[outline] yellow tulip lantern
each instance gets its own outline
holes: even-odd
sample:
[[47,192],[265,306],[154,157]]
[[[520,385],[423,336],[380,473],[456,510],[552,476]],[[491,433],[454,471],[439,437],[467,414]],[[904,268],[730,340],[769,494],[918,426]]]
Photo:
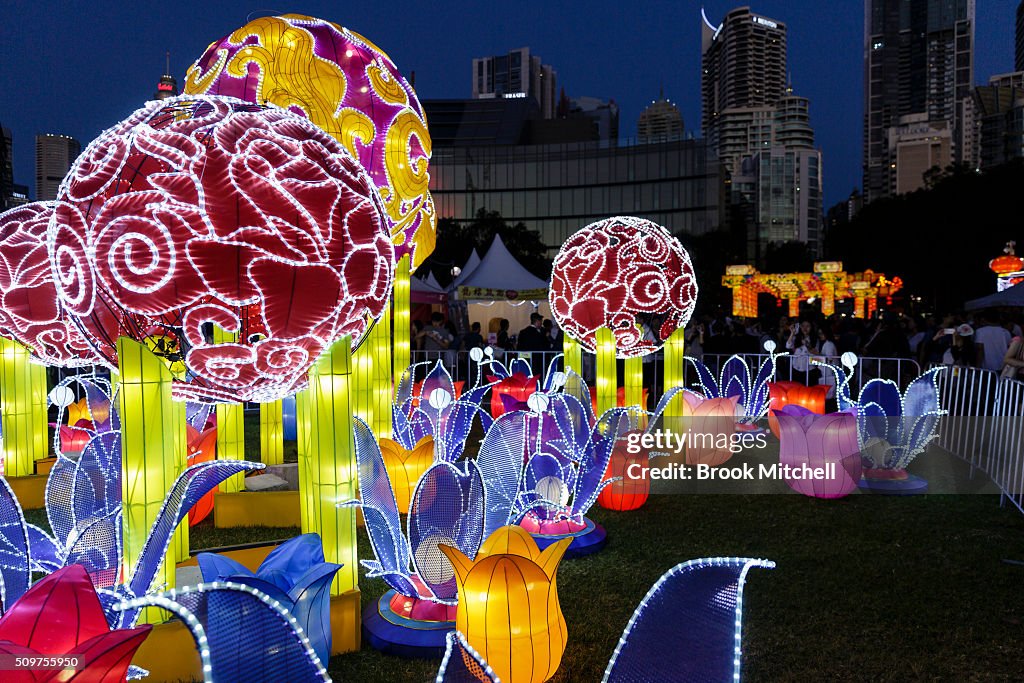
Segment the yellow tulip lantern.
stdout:
[[550,679],[558,669],[567,642],[567,627],[560,608],[555,577],[558,566],[571,541],[568,537],[549,546],[542,552],[529,534],[519,527],[501,527],[485,540],[474,562],[457,549],[444,545],[439,546],[455,568],[458,591],[456,627],[505,683],[541,683]]
[[395,498],[399,513],[408,513],[413,493],[420,478],[434,461],[434,444],[432,436],[424,436],[411,451],[403,448],[401,444],[387,438],[379,438],[379,446]]

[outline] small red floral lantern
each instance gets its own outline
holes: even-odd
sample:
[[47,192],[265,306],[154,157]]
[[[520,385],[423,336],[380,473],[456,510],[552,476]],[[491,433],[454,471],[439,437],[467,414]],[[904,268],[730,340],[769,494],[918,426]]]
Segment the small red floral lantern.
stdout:
[[615,445],[604,477],[605,481],[618,476],[622,479],[606,486],[599,495],[598,504],[603,508],[620,511],[635,510],[644,505],[649,497],[650,491],[650,480],[648,476],[649,452],[641,447],[637,453],[630,452],[628,445],[631,435],[641,435],[643,432],[635,430],[626,433],[625,438]]
[[[527,402],[529,396],[536,392],[538,383],[538,376],[528,376],[524,373],[515,373],[501,381],[492,388],[491,401],[491,415],[495,419],[507,411],[501,397],[504,395],[523,403]],[[499,382],[499,377],[488,376],[488,382]]]
[[768,383],[769,395],[769,426],[773,434],[778,438],[780,433],[778,419],[774,416],[774,411],[780,410],[787,405],[798,405],[818,415],[824,415],[826,398],[830,385],[821,385],[807,386],[797,382],[786,381]]

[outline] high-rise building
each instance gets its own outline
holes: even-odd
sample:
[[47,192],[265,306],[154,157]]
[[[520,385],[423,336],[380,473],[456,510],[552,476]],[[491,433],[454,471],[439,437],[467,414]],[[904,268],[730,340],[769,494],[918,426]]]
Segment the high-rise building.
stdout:
[[[914,129],[920,129],[921,113],[934,130],[948,130],[950,139],[950,158],[952,163],[973,164],[976,154],[973,145],[973,89],[975,0],[865,0],[864,63],[865,86],[863,176],[865,200],[869,202],[898,192],[897,187],[919,187],[920,183],[911,182],[891,154],[902,148],[889,134],[901,135],[910,115]],[[903,158],[917,160],[917,154]]]
[[477,99],[532,97],[537,103],[544,119],[554,119],[558,101],[556,83],[557,74],[550,65],[543,64],[539,56],[531,55],[528,46],[511,51],[507,54],[473,59],[472,90],[472,98]]
[[40,201],[56,200],[60,185],[71,166],[81,152],[81,147],[78,141],[70,136],[55,134],[42,134],[36,136],[36,198]]
[[712,145],[717,144],[716,123],[725,110],[736,108],[749,108],[773,105],[786,94],[786,46],[787,30],[784,23],[753,13],[747,6],[730,11],[719,26],[712,25],[702,11],[702,131]]
[[27,187],[14,182],[13,165],[13,139],[10,129],[0,126],[0,211],[12,208],[21,204],[27,203],[29,200]]
[[1015,51],[1015,71],[1024,71],[1024,0],[1022,0],[1018,5],[1016,12]]
[[822,154],[814,146],[814,132],[810,122],[810,102],[787,87],[787,29],[784,23],[752,12],[748,6],[731,10],[716,28],[702,12],[702,128],[710,147],[716,150],[728,182],[725,191],[732,223],[741,222],[747,225],[747,257],[757,263],[767,252],[768,243],[798,241],[806,243],[815,255],[820,251],[823,221]]
[[179,95],[176,79],[170,74],[169,55],[169,51],[166,55],[166,65],[164,73],[160,78],[157,85],[157,89],[153,96],[153,100],[164,100]]
[[684,138],[684,124],[680,110],[675,104],[664,98],[663,91],[658,100],[654,101],[643,110],[639,116],[637,134],[638,142],[642,144],[676,140]]
[[1024,71],[991,76],[988,86],[975,87],[974,99],[979,143],[979,168],[984,169],[1024,157]]

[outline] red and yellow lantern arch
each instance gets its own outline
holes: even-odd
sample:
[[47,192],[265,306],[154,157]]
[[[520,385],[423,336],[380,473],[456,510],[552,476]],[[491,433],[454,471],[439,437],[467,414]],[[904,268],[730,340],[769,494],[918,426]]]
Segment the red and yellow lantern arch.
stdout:
[[783,300],[788,301],[788,314],[792,316],[799,315],[799,301],[817,299],[821,301],[822,314],[829,315],[835,313],[835,301],[845,299],[854,299],[854,317],[861,318],[872,315],[877,308],[879,298],[883,298],[887,305],[891,304],[893,294],[902,289],[903,283],[900,277],[889,278],[883,274],[868,270],[849,274],[843,270],[843,264],[837,261],[815,262],[813,272],[799,273],[766,274],[749,265],[728,265],[722,280],[723,286],[732,290],[733,298],[732,315],[740,317],[757,317],[757,300],[759,292],[773,295],[780,306]]

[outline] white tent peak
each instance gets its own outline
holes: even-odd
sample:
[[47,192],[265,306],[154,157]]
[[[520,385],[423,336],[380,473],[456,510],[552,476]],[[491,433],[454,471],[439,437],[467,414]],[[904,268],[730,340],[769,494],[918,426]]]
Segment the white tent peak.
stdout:
[[462,267],[459,275],[455,277],[450,286],[453,289],[461,285],[477,268],[480,264],[481,260],[475,247],[471,253],[466,262]]
[[459,282],[457,286],[520,291],[542,289],[548,289],[549,283],[531,273],[519,263],[507,248],[500,236],[496,234],[490,248],[470,275]]
[[410,287],[412,291],[432,293],[433,294],[445,294],[446,292],[444,288],[440,286],[432,272],[428,271],[428,275],[424,278],[418,277],[414,277],[410,278]]

